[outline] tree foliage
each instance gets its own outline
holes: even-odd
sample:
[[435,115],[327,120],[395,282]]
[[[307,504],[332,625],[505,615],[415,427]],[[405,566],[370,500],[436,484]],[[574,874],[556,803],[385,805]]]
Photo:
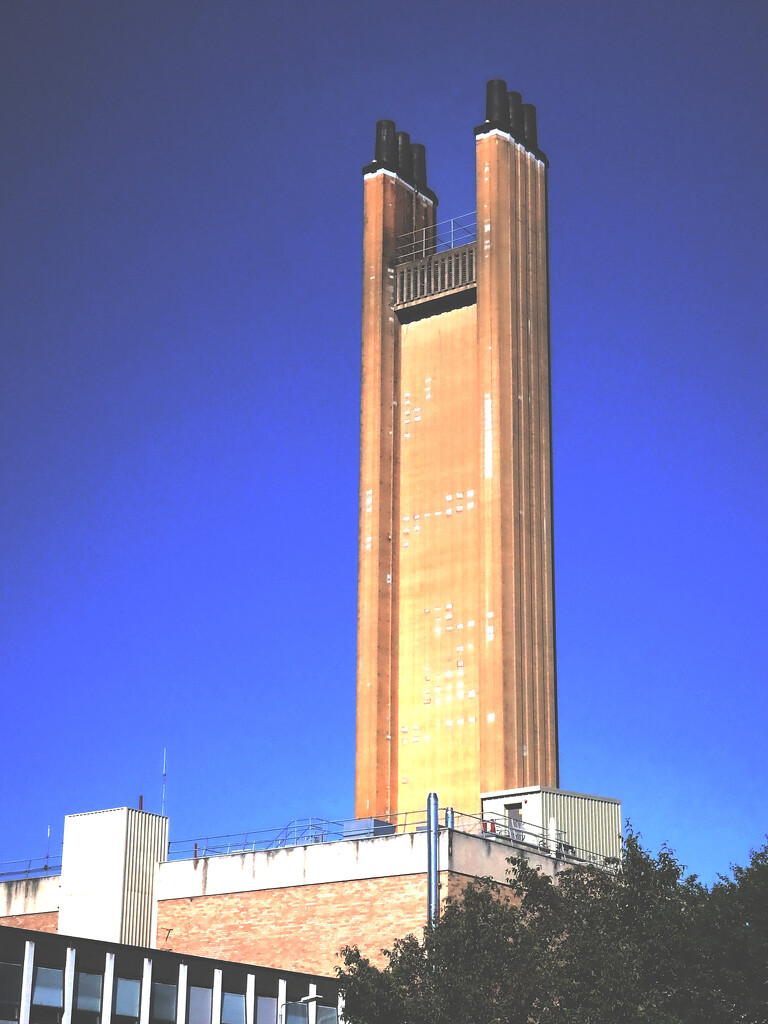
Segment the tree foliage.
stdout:
[[413,935],[397,940],[385,954],[385,967],[377,968],[353,946],[342,951],[345,966],[338,971],[346,1004],[345,1019],[352,1024],[649,1024],[765,1024],[768,1020],[768,846],[753,854],[749,866],[739,867],[708,890],[693,877],[686,878],[672,852],[665,848],[653,858],[631,831],[625,842],[622,860],[613,872],[583,865],[561,872],[556,883],[521,860],[512,860],[508,888],[484,879],[471,882],[460,898],[449,900],[438,925],[420,940]]

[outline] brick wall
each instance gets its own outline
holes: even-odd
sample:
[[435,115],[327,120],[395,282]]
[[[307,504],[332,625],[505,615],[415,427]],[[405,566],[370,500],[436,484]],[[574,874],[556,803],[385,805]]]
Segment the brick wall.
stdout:
[[0,917],[0,926],[21,928],[54,934],[58,933],[58,911],[50,911],[41,913],[16,915]]
[[[331,974],[341,962],[337,951],[346,944],[355,944],[378,965],[382,963],[381,949],[390,946],[394,939],[412,932],[419,937],[426,923],[426,874],[417,874],[166,900],[158,902],[157,946],[162,949],[310,973]],[[458,894],[469,879],[445,871],[441,875],[441,897]]]

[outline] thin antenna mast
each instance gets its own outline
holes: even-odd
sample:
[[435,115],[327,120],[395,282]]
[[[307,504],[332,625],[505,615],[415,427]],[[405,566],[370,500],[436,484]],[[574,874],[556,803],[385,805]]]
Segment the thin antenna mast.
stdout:
[[166,762],[167,748],[164,747],[163,752],[163,763],[162,786],[161,815],[163,815],[166,796],[166,784],[167,780],[166,767]]

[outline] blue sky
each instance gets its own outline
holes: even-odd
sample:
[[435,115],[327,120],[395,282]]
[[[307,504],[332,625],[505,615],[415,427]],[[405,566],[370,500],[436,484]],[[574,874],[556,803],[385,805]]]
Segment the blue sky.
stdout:
[[167,808],[173,840],[280,825],[300,816],[349,817],[353,812],[361,204],[361,167],[372,158],[375,120],[388,116],[425,146],[442,219],[474,210],[473,127],[483,119],[485,81],[499,76],[538,108],[540,143],[549,156],[554,459],[561,785],[616,797],[652,849],[665,841],[708,882],[765,840],[766,824],[768,375],[766,68],[768,64],[768,9],[763,2],[524,2],[261,5],[249,1],[0,3],[0,405],[0,666],[3,718],[0,860],[37,856],[60,843],[64,814],[130,804],[160,810],[163,747],[168,751]]

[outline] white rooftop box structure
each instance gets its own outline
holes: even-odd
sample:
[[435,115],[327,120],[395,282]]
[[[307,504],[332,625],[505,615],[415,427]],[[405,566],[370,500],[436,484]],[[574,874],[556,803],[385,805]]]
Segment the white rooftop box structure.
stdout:
[[125,807],[102,811],[65,816],[58,931],[63,934],[147,946],[154,945],[155,883],[158,864],[167,855],[168,819],[163,816]]
[[553,853],[557,852],[600,863],[606,858],[620,858],[622,838],[621,800],[537,786],[504,791],[481,794],[482,816],[490,829],[497,830],[520,842],[537,844]]

